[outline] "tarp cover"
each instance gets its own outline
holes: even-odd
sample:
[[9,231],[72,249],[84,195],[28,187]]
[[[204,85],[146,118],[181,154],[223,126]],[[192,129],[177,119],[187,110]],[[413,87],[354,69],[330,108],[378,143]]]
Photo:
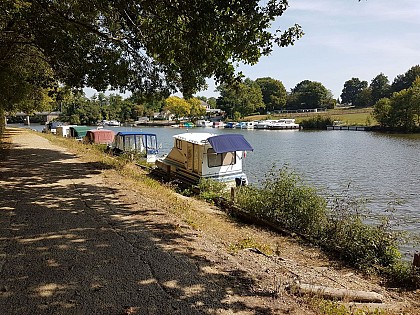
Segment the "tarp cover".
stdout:
[[211,145],[216,153],[221,153],[239,151],[253,151],[253,148],[241,134],[226,134],[224,135],[219,135],[208,138],[208,141]]
[[107,144],[112,143],[115,135],[114,131],[110,130],[102,129],[98,129],[100,130],[88,130],[86,134],[87,141],[90,143],[103,144]]

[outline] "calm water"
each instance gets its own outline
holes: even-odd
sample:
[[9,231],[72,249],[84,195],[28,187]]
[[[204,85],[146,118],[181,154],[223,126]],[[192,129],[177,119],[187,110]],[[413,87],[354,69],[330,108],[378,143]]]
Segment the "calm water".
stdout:
[[[401,202],[395,208],[395,216],[403,222],[400,228],[420,236],[420,135],[392,135],[369,132],[355,131],[318,131],[314,132],[293,130],[284,131],[262,130],[242,130],[203,128],[195,128],[189,132],[234,133],[242,133],[255,149],[248,153],[245,162],[245,171],[248,176],[250,183],[256,183],[274,166],[280,168],[285,164],[302,176],[305,181],[315,186],[325,194],[337,196],[341,194],[350,183],[350,194],[368,200],[367,206],[374,213],[379,215],[385,212],[395,200]],[[144,128],[122,127],[109,127],[116,131],[129,130],[140,130],[157,134],[158,142],[162,144],[161,154],[168,153],[173,145],[172,136],[188,130],[168,127],[148,127]],[[415,249],[420,250],[417,244],[417,248],[409,247],[404,247],[404,251],[413,253]],[[34,125],[30,128],[41,130],[40,126]]]

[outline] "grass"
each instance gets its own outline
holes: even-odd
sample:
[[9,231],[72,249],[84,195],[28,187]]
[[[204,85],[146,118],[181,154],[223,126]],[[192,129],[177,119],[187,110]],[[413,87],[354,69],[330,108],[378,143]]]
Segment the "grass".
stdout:
[[306,119],[313,117],[319,116],[324,117],[330,117],[332,121],[340,121],[348,125],[373,125],[377,124],[377,123],[371,114],[373,112],[373,108],[369,108],[357,109],[352,108],[350,109],[337,109],[329,110],[325,112],[312,113],[290,113],[267,115],[257,115],[246,117],[244,120],[250,121],[251,120],[278,119],[283,118],[295,118],[297,123],[299,123]]

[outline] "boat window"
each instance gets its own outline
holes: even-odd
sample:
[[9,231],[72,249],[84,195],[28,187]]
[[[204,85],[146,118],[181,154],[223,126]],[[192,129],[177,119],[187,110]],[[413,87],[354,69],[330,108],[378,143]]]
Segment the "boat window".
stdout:
[[207,151],[208,167],[218,167],[228,165],[232,165],[236,163],[236,156],[235,152],[217,153],[211,148],[210,147]]
[[135,149],[140,152],[143,152],[144,150],[143,136],[135,136]]
[[174,144],[176,144],[176,148],[180,150],[182,150],[182,141],[178,139],[176,139],[176,143]]
[[136,148],[135,141],[135,137],[133,136],[127,136],[125,137],[124,150],[127,151],[134,151]]

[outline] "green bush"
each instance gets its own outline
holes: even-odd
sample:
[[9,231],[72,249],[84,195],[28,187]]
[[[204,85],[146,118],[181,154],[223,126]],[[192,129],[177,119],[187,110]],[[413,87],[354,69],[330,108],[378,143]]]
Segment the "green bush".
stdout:
[[347,264],[368,273],[372,272],[383,274],[403,286],[415,288],[420,287],[419,274],[418,270],[413,272],[401,265],[401,256],[398,247],[401,234],[393,232],[387,218],[377,224],[366,223],[366,209],[362,208],[360,202],[346,195],[335,200],[332,205],[328,205],[326,198],[320,196],[314,188],[304,184],[300,177],[286,167],[284,167],[278,171],[270,171],[258,186],[244,186],[237,190],[235,203],[244,211],[279,227],[304,236],[328,252],[333,254]]
[[199,198],[200,198],[207,201],[213,202],[216,198],[220,198],[226,194],[227,187],[225,183],[220,182],[210,179],[206,179],[202,178],[204,179],[200,179],[198,186],[200,192],[199,193]]
[[318,195],[314,188],[304,185],[299,176],[285,167],[277,171],[272,170],[265,178],[260,188],[252,186],[246,186],[237,191],[236,201],[243,210],[259,217],[280,225],[280,226],[312,238],[318,237],[326,218],[326,200]]
[[300,126],[304,129],[309,130],[313,129],[320,130],[326,130],[328,125],[333,125],[333,120],[331,117],[327,117],[319,115],[316,115],[316,116],[303,120],[300,122]]

